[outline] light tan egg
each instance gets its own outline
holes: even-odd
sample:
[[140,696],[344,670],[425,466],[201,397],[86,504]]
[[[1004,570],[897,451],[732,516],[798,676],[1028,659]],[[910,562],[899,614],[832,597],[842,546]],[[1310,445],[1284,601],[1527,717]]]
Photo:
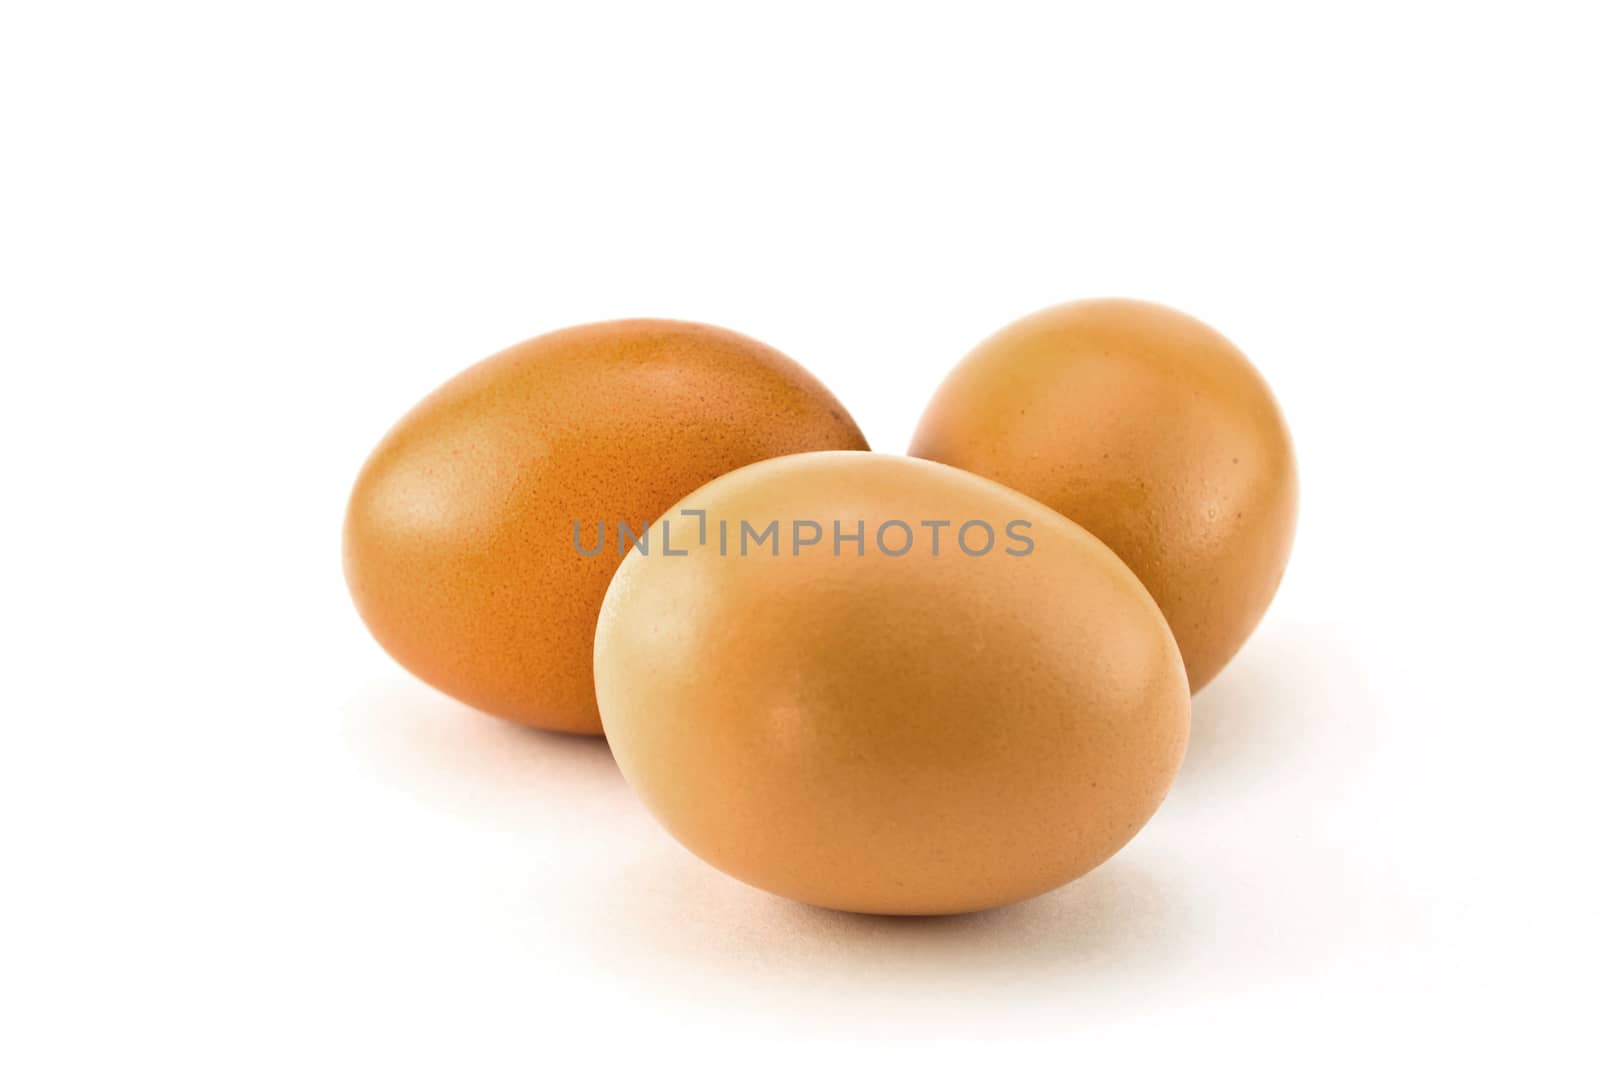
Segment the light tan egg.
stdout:
[[606,734],[623,774],[665,827],[700,858],[753,885],[805,902],[860,912],[922,914],[972,911],[1029,897],[1072,880],[1113,855],[1152,816],[1179,766],[1187,739],[1189,695],[1178,650],[1154,601],[1122,561],[1086,531],[1032,499],[973,474],[905,457],[839,452],[785,457],[743,468],[691,493],[666,515],[670,542],[630,553],[611,583],[596,632],[595,678]]

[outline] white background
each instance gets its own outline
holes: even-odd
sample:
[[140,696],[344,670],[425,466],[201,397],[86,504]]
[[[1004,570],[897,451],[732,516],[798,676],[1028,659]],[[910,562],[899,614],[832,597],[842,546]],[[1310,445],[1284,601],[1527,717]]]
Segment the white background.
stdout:
[[[1595,968],[1595,363],[1600,356],[1596,34],[1581,5],[1012,5],[440,6],[5,3],[0,20],[0,425],[4,473],[0,908],[0,1058],[10,1063],[241,1062],[589,1062],[736,1046],[753,1062],[831,1042],[847,1063],[910,1045],[924,1061],[1014,1042],[1138,1062],[1512,1054],[1545,1062],[1592,1057]],[[784,349],[830,384],[879,450],[903,451],[926,396],[968,347],[1018,315],[1070,298],[1114,293],[1170,302],[1228,332],[1272,382],[1295,434],[1304,478],[1300,536],[1280,598],[1243,654],[1196,702],[1190,757],[1165,807],[1125,852],[1080,882],[1027,904],[969,918],[895,921],[819,912],[747,889],[690,858],[633,801],[601,742],[522,731],[469,711],[407,677],[365,634],[343,590],[338,542],[344,497],[367,450],[414,401],[469,363],[546,329],[609,317],[656,314],[726,324]]]

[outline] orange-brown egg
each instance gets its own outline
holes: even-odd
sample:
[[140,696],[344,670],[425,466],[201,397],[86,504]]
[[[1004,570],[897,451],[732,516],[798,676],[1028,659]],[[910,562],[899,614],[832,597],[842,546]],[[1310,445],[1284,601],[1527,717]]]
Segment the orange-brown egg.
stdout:
[[1213,678],[1240,648],[1267,609],[1286,566],[1295,527],[1298,487],[1293,449],[1284,419],[1265,381],[1239,350],[1218,332],[1186,314],[1151,303],[1101,299],[1065,304],[1025,317],[984,341],[951,372],[930,403],[914,436],[911,454],[976,472],[1025,492],[1084,526],[1117,552],[1149,589],[1172,627],[1195,692]]
[[372,633],[391,655],[419,678],[481,710],[529,725],[581,733],[600,733],[591,669],[594,626],[608,582],[630,542],[618,524],[637,536],[672,503],[711,478],[756,461],[793,452],[868,447],[850,416],[822,384],[789,358],[751,338],[712,326],[664,320],[628,320],[573,327],[527,341],[475,365],[426,398],[391,430],[364,465],[350,498],[344,530],[344,568],[355,603]]
[[693,492],[667,515],[671,545],[631,552],[615,576],[602,609],[595,646],[595,682],[608,740],[626,779],[669,831],[701,858],[750,884],[808,903],[861,912],[919,914],[971,911],[1036,895],[1081,875],[1115,853],[1154,813],[1179,766],[1187,739],[1189,694],[1177,648],[1155,602],[1123,562],[1085,530],[1030,498],[973,474],[906,457],[836,452],[778,458],[735,471]]

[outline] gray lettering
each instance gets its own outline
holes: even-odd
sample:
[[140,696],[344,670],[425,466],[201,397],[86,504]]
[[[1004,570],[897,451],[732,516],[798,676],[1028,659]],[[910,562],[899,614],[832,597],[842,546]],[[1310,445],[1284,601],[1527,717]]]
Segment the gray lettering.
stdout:
[[857,546],[857,552],[858,558],[864,554],[864,520],[857,520],[857,532],[853,535],[841,535],[842,524],[840,520],[834,519],[833,524],[833,554],[836,558],[841,555],[841,544],[846,541],[853,541]]
[[[820,523],[810,520],[793,520],[793,556],[799,556],[803,547],[818,544],[822,541],[823,529]],[[815,530],[815,536],[808,539],[802,540],[800,532],[802,526]]]
[[[777,556],[779,547],[778,520],[774,519],[764,528],[760,534],[755,536],[755,543],[758,548],[770,537],[772,542],[771,555]],[[741,557],[748,555],[749,543],[749,537],[756,533],[755,529],[748,521],[740,520],[740,539]]]
[[581,528],[582,524],[580,520],[573,520],[573,545],[580,556],[591,558],[598,555],[603,549],[605,537],[603,520],[597,523],[598,536],[595,548],[591,551],[585,550],[581,542]]
[[[618,521],[617,552],[619,557],[625,555],[629,548],[635,545],[639,547],[641,555],[648,556],[649,546],[649,525],[646,521],[637,537],[626,521]],[[625,540],[628,544],[625,548]]]
[[686,516],[693,516],[699,518],[699,543],[702,547],[706,545],[707,529],[707,512],[703,509],[679,509],[680,514]]
[[1006,549],[1007,555],[1018,556],[1025,556],[1031,554],[1035,545],[1032,539],[1016,532],[1014,528],[1031,529],[1031,520],[1011,520],[1006,527],[1006,531],[1009,538],[1026,546],[1020,550],[1011,548]]
[[[988,523],[982,520],[970,520],[962,525],[958,532],[958,543],[962,551],[969,556],[978,557],[986,554],[993,548],[995,537],[994,530]],[[979,527],[985,532],[987,540],[981,549],[975,551],[967,545],[967,532],[974,527]]]
[[673,550],[670,544],[670,520],[664,518],[661,522],[662,540],[662,552],[665,557],[680,557],[688,555],[688,551],[684,549]]
[[[880,525],[877,531],[876,539],[879,550],[886,555],[893,557],[901,557],[911,550],[914,534],[909,524],[899,520],[888,520]],[[891,527],[897,527],[904,531],[905,537],[902,547],[897,551],[891,551],[885,541],[884,532]]]

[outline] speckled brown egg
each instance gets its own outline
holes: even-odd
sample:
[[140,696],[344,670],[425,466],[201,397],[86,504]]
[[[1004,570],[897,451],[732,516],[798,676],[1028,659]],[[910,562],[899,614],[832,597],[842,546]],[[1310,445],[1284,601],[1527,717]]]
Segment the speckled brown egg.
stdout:
[[519,344],[472,367],[426,398],[393,428],[366,462],[351,495],[344,528],[344,569],[356,606],[374,636],[394,658],[423,681],[483,711],[532,726],[581,733],[600,733],[592,673],[593,634],[604,591],[626,548],[673,502],[714,477],[759,460],[806,450],[867,448],[852,418],[822,384],[785,355],[748,337],[714,326],[663,320],[626,320],[568,328]]
[[1068,882],[1110,857],[1152,816],[1179,767],[1187,739],[1189,694],[1177,648],[1155,602],[1123,562],[1085,530],[1028,497],[976,475],[907,457],[837,452],[778,458],[735,471],[692,493],[667,515],[672,553],[632,551],[618,571],[601,612],[595,648],[595,678],[608,741],[627,780],[667,829],[700,858],[753,885],[804,902],[860,912],[918,914],[966,912],[1025,898]]
[[985,340],[951,372],[930,403],[914,436],[911,454],[980,473],[1031,495],[1095,533],[1131,567],[1161,606],[1182,651],[1192,689],[1198,691],[1224,667],[1251,634],[1274,596],[1288,559],[1295,525],[1298,489],[1295,460],[1286,423],[1265,381],[1237,348],[1208,325],[1170,308],[1133,300],[1098,299],[1060,305],[1026,317]]

